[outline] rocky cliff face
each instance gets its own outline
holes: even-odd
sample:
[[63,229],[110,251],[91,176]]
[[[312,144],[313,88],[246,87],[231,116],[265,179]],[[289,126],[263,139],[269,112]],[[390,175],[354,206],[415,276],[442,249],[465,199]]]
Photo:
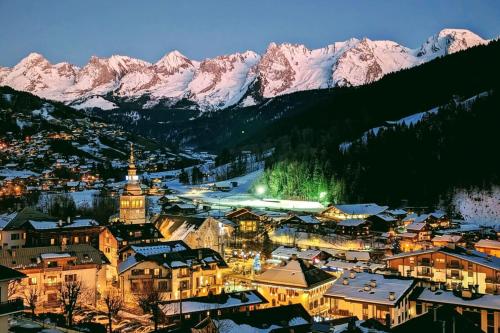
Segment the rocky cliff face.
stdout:
[[256,80],[260,82],[259,96],[267,98],[299,91],[340,86],[356,86],[376,81],[388,73],[417,65],[433,59],[488,42],[470,31],[457,29],[445,29],[430,37],[418,49],[410,49],[391,41],[373,41],[369,39],[353,39],[332,44],[320,49],[309,49],[303,45],[271,43],[262,56],[250,51],[221,56],[199,62],[189,59],[177,51],[170,52],[154,64],[137,59],[117,55],[106,58],[92,57],[82,69],[67,63],[52,64],[40,54],[32,53],[12,68],[0,67],[0,84],[33,93],[42,97],[75,104],[97,96],[102,99],[109,94],[120,98],[135,99],[148,95],[148,102],[142,107],[148,107],[165,98],[174,101],[186,98],[197,104],[204,110],[222,109],[239,103]]

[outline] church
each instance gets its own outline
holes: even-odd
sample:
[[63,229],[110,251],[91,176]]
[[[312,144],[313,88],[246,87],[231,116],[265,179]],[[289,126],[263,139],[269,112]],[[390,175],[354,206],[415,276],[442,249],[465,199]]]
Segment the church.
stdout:
[[143,193],[140,183],[135,164],[133,145],[131,144],[130,158],[129,159],[128,174],[126,177],[126,183],[124,187],[122,195],[120,197],[120,205],[119,220],[128,224],[141,224],[146,223],[146,197]]

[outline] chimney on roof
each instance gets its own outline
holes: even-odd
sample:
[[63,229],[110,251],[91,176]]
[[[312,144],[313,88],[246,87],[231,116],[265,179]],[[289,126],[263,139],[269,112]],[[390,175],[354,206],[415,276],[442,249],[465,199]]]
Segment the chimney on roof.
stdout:
[[293,253],[290,258],[290,260],[297,260],[298,259],[297,254]]
[[69,215],[67,218],[67,221],[66,221],[68,225],[71,223],[71,218]]
[[395,292],[391,292],[393,291],[389,292],[389,299],[390,301],[394,301],[395,299]]
[[343,285],[349,285],[349,279],[348,278],[344,278],[343,281]]
[[353,270],[351,270],[349,276],[349,278],[354,279],[356,276],[356,272]]
[[377,285],[376,281],[375,279],[371,279],[370,282],[370,286],[371,288],[375,288]]
[[451,249],[455,249],[456,248],[456,244],[452,242],[448,242],[446,246]]
[[62,227],[63,225],[63,221],[60,219],[58,222],[58,227]]

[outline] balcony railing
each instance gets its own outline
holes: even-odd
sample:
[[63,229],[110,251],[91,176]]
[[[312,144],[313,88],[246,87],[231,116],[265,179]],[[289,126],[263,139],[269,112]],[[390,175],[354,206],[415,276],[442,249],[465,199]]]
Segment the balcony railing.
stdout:
[[422,261],[418,261],[418,266],[432,267],[432,262]]
[[160,276],[162,275],[144,274],[139,274],[137,275],[131,275],[129,276],[129,280],[142,279],[169,279],[171,278],[171,274]]
[[426,277],[433,277],[434,275],[434,273],[432,272],[419,272],[418,275]]
[[463,269],[464,267],[463,265],[459,264],[455,264],[447,263],[446,266],[449,269]]
[[500,278],[486,278],[485,281],[486,283],[491,284],[500,284]]
[[352,316],[353,314],[347,310],[339,309],[334,309],[336,308],[329,310],[328,313],[339,316],[348,317]]
[[9,300],[4,302],[0,302],[0,316],[17,312],[23,311],[24,307],[22,298],[17,298],[15,299]]
[[451,275],[447,274],[446,277],[447,279],[458,280],[462,280],[463,278],[462,276],[458,275]]
[[59,281],[59,283],[45,283],[44,286],[45,290],[60,290],[62,285]]

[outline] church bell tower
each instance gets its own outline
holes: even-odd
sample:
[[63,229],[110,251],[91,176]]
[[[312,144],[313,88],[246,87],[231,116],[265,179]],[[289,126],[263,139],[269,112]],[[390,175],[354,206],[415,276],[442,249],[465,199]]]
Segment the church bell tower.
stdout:
[[120,221],[132,224],[141,224],[146,222],[146,209],[145,211],[146,200],[145,195],[143,195],[139,180],[139,178],[135,164],[133,145],[131,142],[130,147],[130,156],[129,160],[128,173],[126,177],[127,182],[124,187],[123,192],[120,198]]

